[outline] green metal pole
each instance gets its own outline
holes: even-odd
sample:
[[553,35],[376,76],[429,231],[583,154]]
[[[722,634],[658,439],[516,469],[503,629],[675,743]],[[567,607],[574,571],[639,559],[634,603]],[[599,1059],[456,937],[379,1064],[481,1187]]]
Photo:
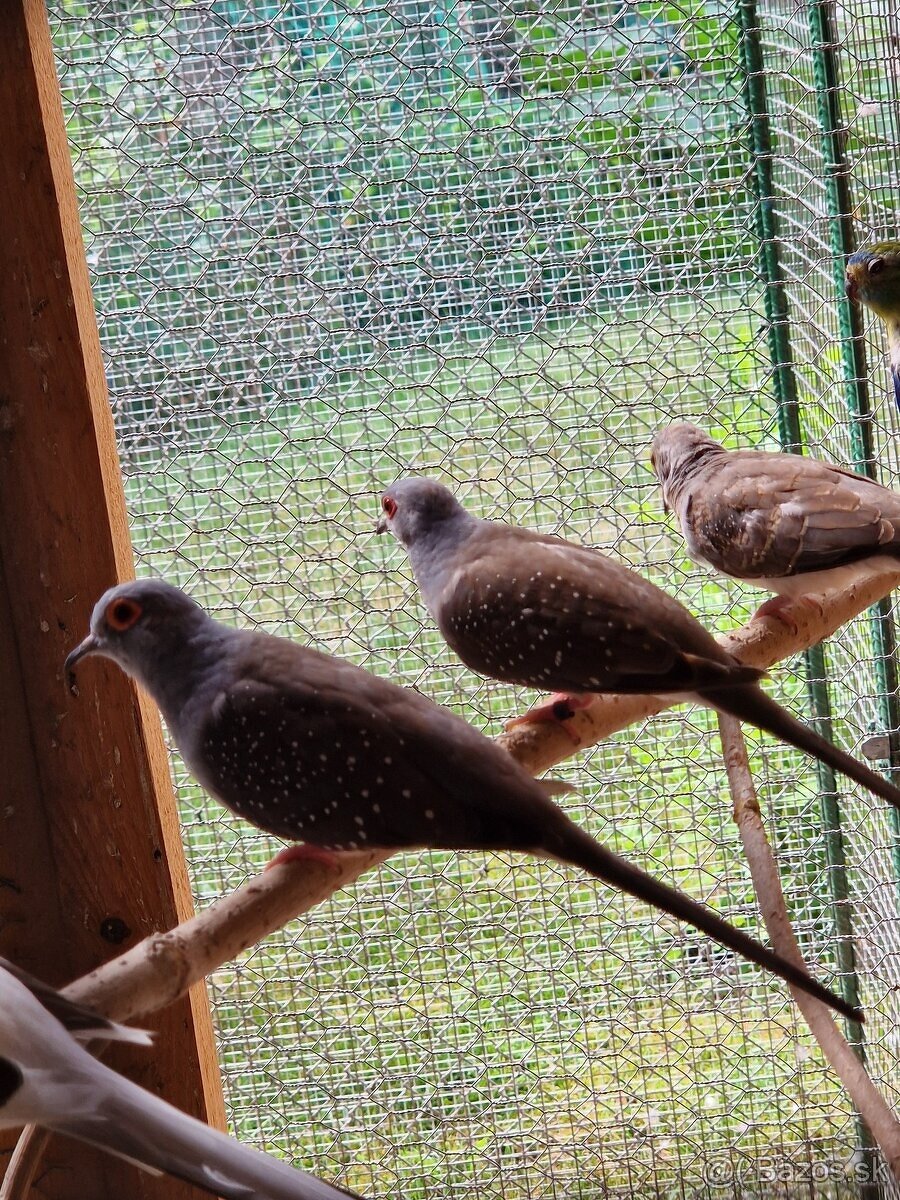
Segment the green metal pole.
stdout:
[[[855,468],[874,478],[876,473],[865,354],[860,315],[845,292],[844,263],[854,248],[854,239],[848,165],[840,103],[836,32],[834,27],[833,0],[807,0],[818,115],[821,133],[834,274],[840,329],[845,401],[850,418],[851,454]],[[890,748],[889,775],[895,775],[900,762],[897,732],[900,725],[897,691],[896,638],[888,601],[882,602],[869,611],[879,718],[888,735]],[[867,1168],[867,1182],[860,1188],[863,1197],[884,1195],[878,1180],[878,1155],[876,1143],[862,1121],[858,1119],[861,1146]],[[895,878],[900,879],[900,814],[893,806],[890,810]],[[861,1030],[855,1046],[863,1063],[865,1059]],[[837,875],[845,887],[846,873],[842,868]],[[849,914],[846,891],[842,909]]]
[[[802,453],[803,442],[796,377],[790,340],[790,314],[778,249],[778,235],[772,167],[773,153],[760,33],[755,0],[740,0],[739,9],[746,101],[750,116],[755,185],[758,194],[757,218],[760,247],[760,264],[765,280],[765,301],[780,437],[785,450]],[[838,935],[837,960],[848,1002],[859,993],[846,898],[849,893],[835,774],[824,764],[817,764],[819,787],[822,798],[825,847],[836,931]],[[808,691],[814,718],[824,736],[832,736],[832,715],[823,648],[820,644],[805,654]],[[862,1036],[860,1026],[850,1031],[854,1043]]]
[[[761,271],[765,282],[765,303],[780,440],[787,451],[803,452],[803,440],[796,375],[790,338],[790,312],[780,260],[773,174],[773,143],[765,80],[765,68],[756,0],[737,0],[746,108],[749,113]],[[817,763],[817,769],[827,873],[835,932],[837,936],[836,955],[843,995],[851,1004],[858,1005],[859,986],[854,952],[846,858],[835,774],[826,764]],[[828,690],[824,649],[820,643],[804,654],[808,693],[816,727],[822,736],[833,739],[831,702]],[[857,1145],[864,1156],[871,1178],[875,1179],[876,1148],[869,1129],[857,1113]],[[847,1036],[859,1059],[865,1063],[863,1035],[859,1022],[847,1021]],[[863,1200],[872,1200],[876,1193],[864,1185]]]
[[[848,298],[844,284],[844,262],[855,248],[855,238],[836,56],[837,41],[831,4],[813,0],[809,9],[819,120],[821,125],[841,340],[841,351],[845,385],[845,400],[850,417],[851,452],[854,468],[874,479],[877,475],[864,338],[860,311]],[[879,721],[888,735],[889,757],[886,763],[889,776],[895,778],[900,767],[900,699],[898,693],[897,635],[888,598],[869,609]],[[892,859],[896,886],[900,899],[900,811],[891,806],[888,813],[892,838]]]
[[750,125],[750,147],[754,170],[754,185],[760,265],[765,287],[764,300],[780,437],[784,447],[799,450],[801,444],[798,394],[790,338],[790,314],[779,256],[773,178],[773,153],[764,64],[756,0],[738,0],[739,41],[743,71],[744,97]]

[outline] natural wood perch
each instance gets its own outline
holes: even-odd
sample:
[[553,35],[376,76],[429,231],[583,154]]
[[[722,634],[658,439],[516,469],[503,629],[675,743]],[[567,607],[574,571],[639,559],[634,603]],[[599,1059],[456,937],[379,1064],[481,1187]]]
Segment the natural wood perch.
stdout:
[[[862,581],[823,597],[822,615],[803,605],[796,610],[797,633],[773,618],[753,619],[745,626],[717,640],[742,663],[765,669],[820,642],[900,585],[900,571],[893,575]],[[621,696],[599,695],[590,707],[578,711],[563,729],[551,724],[521,726],[497,739],[533,774],[540,773],[577,752],[573,747],[572,734],[580,740],[579,749],[591,746],[626,727],[673,706],[675,702],[654,696]]]
[[[173,930],[146,938],[132,949],[67,987],[66,994],[117,1019],[127,1021],[166,1006],[218,967],[385,860],[389,855],[369,852],[342,854],[339,873],[315,863],[274,867]],[[860,582],[825,598],[821,615],[806,609],[797,612],[797,632],[772,619],[751,620],[745,627],[719,640],[742,662],[764,668],[815,645],[900,585],[900,568],[895,576]],[[654,696],[598,697],[590,707],[579,711],[563,730],[551,724],[520,727],[497,740],[532,773],[538,774],[616,731],[672,706]],[[849,1062],[825,1024],[826,1020],[843,1043],[824,1007],[797,993],[798,1005],[873,1131],[895,1173],[900,1165],[900,1144],[896,1121],[848,1046]],[[777,923],[769,930],[774,945],[784,954],[794,934]],[[9,1168],[0,1200],[10,1200],[26,1194]],[[25,1131],[22,1161],[34,1160],[33,1131]],[[771,881],[762,880],[760,895],[769,898],[774,894]],[[760,863],[761,855],[751,845],[746,852]],[[749,818],[743,817],[742,836],[746,834]],[[767,925],[773,914],[763,906]],[[575,747],[569,731],[580,740]]]
[[[784,958],[805,966],[788,914],[775,858],[767,838],[750,770],[746,746],[740,723],[732,717],[719,713],[718,720],[735,817],[751,873],[764,922],[773,948]],[[900,1183],[900,1125],[823,1003],[791,986],[793,998],[827,1059],[843,1083],[859,1112],[877,1141],[895,1179]]]
[[340,864],[339,872],[314,861],[273,866],[175,929],[145,939],[130,950],[64,989],[67,995],[119,1020],[129,1020],[166,1006],[207,975],[300,914],[324,902],[334,892],[354,882],[362,873],[384,862],[391,852],[346,852],[335,856]]

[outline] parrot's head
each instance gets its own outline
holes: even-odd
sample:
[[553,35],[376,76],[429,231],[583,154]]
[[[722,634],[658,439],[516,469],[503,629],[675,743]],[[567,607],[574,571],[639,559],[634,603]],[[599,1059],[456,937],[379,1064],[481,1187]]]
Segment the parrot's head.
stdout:
[[846,268],[846,283],[848,295],[868,307],[885,321],[900,321],[900,242],[886,242],[856,251],[848,260]]
[[651,465],[659,480],[665,511],[676,506],[679,492],[696,468],[712,453],[725,453],[723,447],[697,426],[689,423],[677,423],[657,432],[653,440],[651,450]]

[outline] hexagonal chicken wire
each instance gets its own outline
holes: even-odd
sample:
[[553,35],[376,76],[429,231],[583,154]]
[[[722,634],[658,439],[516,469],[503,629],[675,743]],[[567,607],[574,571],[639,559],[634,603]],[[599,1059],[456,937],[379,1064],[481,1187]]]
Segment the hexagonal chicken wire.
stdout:
[[[425,691],[493,731],[526,697],[470,675],[443,646],[420,604],[403,555],[371,538],[379,488],[413,467],[443,474],[476,509],[612,549],[682,595],[712,627],[726,627],[752,612],[753,594],[694,569],[662,511],[646,459],[653,430],[680,415],[743,444],[804,443],[844,461],[877,461],[886,482],[896,476],[895,417],[885,397],[876,336],[872,418],[859,339],[841,299],[835,270],[854,222],[860,238],[896,233],[897,33],[875,0],[854,0],[837,14],[815,5],[605,0],[583,4],[514,0],[316,0],[153,3],[55,3],[54,35],[140,568],[172,577],[218,611],[302,638]],[[780,988],[638,905],[548,864],[435,854],[401,856],[211,980],[231,1121],[239,1133],[374,1195],[623,1196],[872,1195],[859,1182],[873,1163],[853,1113]],[[897,829],[884,811],[849,791],[822,816],[821,780],[810,762],[757,738],[754,759],[798,931],[816,971],[855,970],[870,1020],[865,1048],[873,1075],[896,1100]],[[711,716],[695,710],[670,713],[616,736],[569,765],[574,815],[602,838],[753,930],[759,919],[739,852]],[[778,692],[813,716],[831,716],[844,745],[898,726],[888,606],[779,675]],[[197,898],[232,888],[269,855],[272,841],[230,818],[200,793],[174,760]],[[828,865],[839,819],[846,869]],[[833,880],[848,885],[853,904],[833,905]]]

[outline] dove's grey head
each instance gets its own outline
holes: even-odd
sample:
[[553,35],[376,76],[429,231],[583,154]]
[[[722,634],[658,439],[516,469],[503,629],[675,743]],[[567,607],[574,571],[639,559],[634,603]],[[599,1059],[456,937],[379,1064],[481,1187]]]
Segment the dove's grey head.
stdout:
[[118,585],[108,590],[97,602],[92,613],[89,634],[66,659],[65,668],[69,673],[79,660],[90,655],[100,655],[111,659],[155,693],[154,684],[159,673],[153,669],[182,655],[190,642],[215,626],[210,617],[199,605],[178,588],[158,579],[144,579]]
[[454,527],[476,521],[463,508],[449,489],[433,479],[409,477],[399,480],[384,492],[381,502],[382,515],[376,527],[378,532],[391,531],[408,550],[434,534],[450,533]]
[[691,423],[677,423],[659,431],[654,437],[651,450],[651,464],[659,481],[666,510],[676,505],[680,490],[693,473],[703,464],[710,454],[726,454],[724,448],[701,429]]

